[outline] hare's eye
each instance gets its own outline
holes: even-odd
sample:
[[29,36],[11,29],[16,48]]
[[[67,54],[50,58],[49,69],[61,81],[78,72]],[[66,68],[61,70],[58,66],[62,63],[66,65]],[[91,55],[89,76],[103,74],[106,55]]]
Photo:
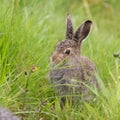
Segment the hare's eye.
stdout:
[[70,54],[70,49],[67,49],[67,51],[66,49],[64,53],[68,55]]

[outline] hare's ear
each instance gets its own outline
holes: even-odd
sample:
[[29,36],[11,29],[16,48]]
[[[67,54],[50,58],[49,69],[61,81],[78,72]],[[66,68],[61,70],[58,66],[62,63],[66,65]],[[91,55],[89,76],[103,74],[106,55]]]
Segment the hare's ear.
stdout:
[[80,44],[84,38],[85,39],[87,37],[90,31],[90,26],[91,28],[92,21],[88,20],[84,22],[76,31],[73,37],[73,40],[79,43]]
[[71,17],[72,16],[68,15],[66,21],[66,39],[72,39],[73,35],[73,25],[72,24]]

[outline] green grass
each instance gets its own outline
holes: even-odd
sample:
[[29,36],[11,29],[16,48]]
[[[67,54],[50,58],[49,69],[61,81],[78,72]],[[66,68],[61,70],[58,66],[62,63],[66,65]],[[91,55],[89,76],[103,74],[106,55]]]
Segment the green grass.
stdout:
[[[120,107],[120,59],[113,57],[113,54],[120,51],[119,39],[120,35],[119,30],[120,32],[119,20],[120,16],[119,12],[120,10],[119,6],[120,2],[119,0],[99,0],[97,3],[93,0],[88,0],[89,9],[86,5],[86,0],[58,0],[33,0],[35,1],[27,0],[1,0],[0,3],[0,105],[8,108],[21,118],[25,120],[55,120],[56,118],[59,120],[78,120],[82,119],[87,120],[120,120],[120,113],[119,115]],[[102,92],[97,92],[96,94],[98,97],[97,102],[92,104],[88,103],[84,103],[84,107],[81,106],[81,104],[73,106],[66,104],[65,108],[61,109],[58,97],[55,94],[55,92],[48,80],[47,76],[49,65],[49,60],[50,56],[53,51],[57,41],[64,39],[65,35],[65,21],[67,13],[71,13],[73,20],[75,28],[82,23],[85,19],[92,19],[94,22],[93,28],[90,35],[87,40],[83,44],[82,49],[82,53],[92,59],[95,63],[99,71],[99,75],[98,79],[101,83]],[[38,68],[38,70],[34,72],[30,72],[32,68],[35,64]]]

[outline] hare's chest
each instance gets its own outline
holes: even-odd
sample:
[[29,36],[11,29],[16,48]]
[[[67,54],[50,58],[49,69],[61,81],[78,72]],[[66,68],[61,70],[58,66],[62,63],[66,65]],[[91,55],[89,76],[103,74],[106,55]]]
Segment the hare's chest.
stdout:
[[50,72],[50,79],[52,83],[57,84],[77,84],[79,78],[80,81],[81,80],[83,79],[83,75],[81,74],[83,74],[81,69],[73,68],[65,68],[61,69],[56,69]]

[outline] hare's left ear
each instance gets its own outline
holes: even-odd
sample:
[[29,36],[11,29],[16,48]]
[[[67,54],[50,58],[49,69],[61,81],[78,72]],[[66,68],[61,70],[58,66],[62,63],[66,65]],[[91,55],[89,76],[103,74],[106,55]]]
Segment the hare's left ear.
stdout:
[[66,21],[66,39],[72,39],[73,35],[73,25],[72,24],[71,17],[72,16],[68,15]]
[[92,22],[93,21],[88,20],[84,22],[76,31],[73,37],[73,40],[79,43],[79,45],[82,41],[83,40],[87,37],[90,31],[91,26]]

